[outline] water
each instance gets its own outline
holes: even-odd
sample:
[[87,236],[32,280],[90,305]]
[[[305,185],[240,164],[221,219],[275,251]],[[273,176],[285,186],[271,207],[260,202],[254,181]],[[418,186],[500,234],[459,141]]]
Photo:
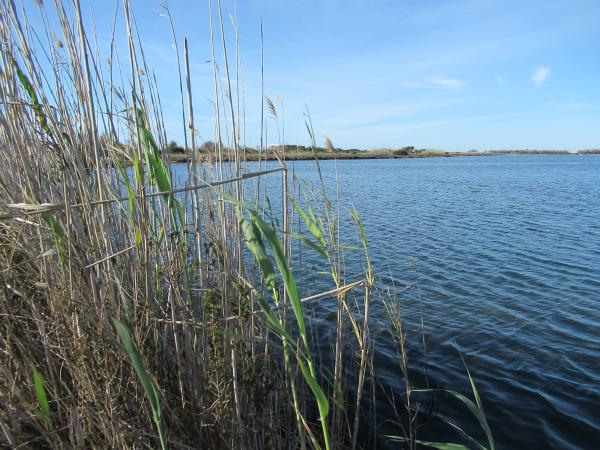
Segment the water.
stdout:
[[[469,394],[469,386],[459,352],[464,356],[482,397],[486,415],[499,448],[598,448],[600,439],[600,203],[600,156],[510,156],[321,162],[326,183],[334,186],[336,163],[341,203],[358,205],[369,239],[376,270],[382,277],[381,286],[395,289],[409,333],[411,367],[416,385],[444,386]],[[426,405],[434,407],[429,417],[425,414],[421,437],[430,440],[460,441],[439,416],[450,417],[483,442],[476,419],[450,399],[438,398]],[[379,380],[390,385],[399,394],[404,390],[393,344],[381,329],[377,336],[375,363]],[[380,394],[376,414],[380,445],[385,444],[384,434],[401,434],[401,429],[386,421],[394,415]],[[317,183],[314,162],[293,163],[298,178]],[[382,303],[373,305],[374,324],[387,318]],[[348,271],[361,271],[358,262],[347,259]],[[322,316],[322,321],[330,320],[331,314]],[[402,286],[417,286],[403,292]],[[425,349],[420,341],[425,334]]]

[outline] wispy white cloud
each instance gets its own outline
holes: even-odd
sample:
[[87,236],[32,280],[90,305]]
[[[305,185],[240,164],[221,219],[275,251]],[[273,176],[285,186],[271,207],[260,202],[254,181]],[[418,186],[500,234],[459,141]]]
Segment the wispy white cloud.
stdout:
[[466,82],[464,80],[449,78],[438,76],[427,76],[424,80],[420,81],[402,82],[396,84],[405,88],[428,89],[450,89],[454,90],[459,89],[465,86]]
[[437,76],[431,76],[426,79],[426,84],[432,87],[435,87],[447,89],[458,89],[462,87],[466,84],[463,80],[457,79],[448,78]]
[[549,67],[545,66],[539,66],[532,75],[531,78],[532,81],[536,87],[539,87],[547,80],[551,73],[551,69]]

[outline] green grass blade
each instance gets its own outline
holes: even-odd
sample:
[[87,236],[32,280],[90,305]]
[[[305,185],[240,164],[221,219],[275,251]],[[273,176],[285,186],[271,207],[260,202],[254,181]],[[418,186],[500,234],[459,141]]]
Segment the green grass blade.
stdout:
[[48,428],[51,427],[50,407],[48,399],[43,380],[40,374],[35,367],[33,370],[33,377],[34,387],[37,399],[40,406],[38,413],[39,418],[45,423]]
[[160,192],[165,192],[162,197],[166,201],[173,216],[173,222],[176,223],[175,216],[176,211],[180,222],[182,225],[185,221],[183,209],[181,205],[170,192],[172,188],[169,172],[161,156],[161,153],[147,124],[146,118],[144,112],[138,108],[136,110],[136,122],[146,162],[150,175],[150,179]]
[[136,182],[138,186],[142,186],[143,184],[143,170],[141,160],[136,156],[134,157],[133,164]]
[[300,334],[307,349],[308,347],[308,341],[306,331],[303,308],[300,299],[295,280],[285,255],[282,244],[277,237],[274,229],[259,217],[255,211],[249,210],[252,221],[265,237],[270,246],[277,266],[283,281],[284,287],[288,295],[298,326]]
[[326,248],[326,243],[323,237],[323,235],[314,215],[311,210],[311,218],[306,213],[300,206],[297,202],[291,199],[291,203],[296,211],[303,220],[307,227],[309,231],[321,245],[324,248]]
[[34,88],[26,74],[23,72],[15,58],[8,52],[6,53],[16,72],[20,83],[27,93],[32,104],[32,107],[37,116],[41,126],[45,133],[52,139],[53,135],[48,123],[47,119]]
[[273,295],[276,303],[278,303],[278,291],[277,280],[274,267],[271,260],[267,254],[261,236],[260,231],[253,222],[246,220],[241,212],[238,209],[238,218],[240,221],[242,226],[242,230],[245,236],[248,247],[259,264],[265,284]]
[[316,252],[325,258],[327,258],[327,255],[323,247],[318,243],[305,236],[297,234],[291,233],[287,233],[287,235],[294,239],[300,240],[306,244]]
[[464,359],[463,359],[469,380],[479,413],[478,417],[480,424],[486,435],[488,442],[490,450],[495,450],[495,444],[492,433],[486,418],[485,413],[482,402],[480,398],[479,394],[469,370]]
[[478,407],[478,405],[459,392],[451,391],[446,391],[448,392],[467,406],[467,407],[471,412],[477,419],[479,423],[487,438],[490,445],[490,450],[495,450],[494,441],[488,424],[485,416],[483,410]]
[[151,407],[153,414],[153,419],[158,429],[162,449],[167,450],[166,439],[166,435],[162,418],[162,412],[158,393],[152,380],[146,369],[141,356],[128,330],[122,323],[113,318],[113,323],[118,334],[121,340],[120,348],[131,363],[139,379],[142,384]]
[[129,207],[130,220],[133,224],[135,217],[135,200],[134,191],[128,176],[123,166],[120,161],[117,161],[117,167],[121,175],[127,194]]
[[310,370],[307,366],[302,359],[298,358],[298,364],[304,377],[313,393],[317,402],[317,404],[322,420],[323,420],[327,417],[329,410],[329,403],[323,391],[316,378],[312,374]]

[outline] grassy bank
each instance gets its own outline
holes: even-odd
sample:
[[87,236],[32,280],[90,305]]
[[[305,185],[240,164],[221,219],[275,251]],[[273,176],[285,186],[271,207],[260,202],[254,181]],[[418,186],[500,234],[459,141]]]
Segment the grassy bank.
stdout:
[[[572,155],[569,151],[553,150],[520,150],[498,151],[479,151],[453,152],[434,150],[426,150],[408,151],[404,149],[394,150],[390,149],[372,150],[339,150],[329,151],[317,148],[297,150],[292,146],[288,146],[292,148],[281,150],[267,150],[260,152],[253,149],[244,149],[243,158],[247,161],[276,161],[280,158],[284,158],[289,161],[310,160],[348,160],[381,159],[423,158],[440,157],[465,157],[519,155]],[[169,152],[169,160],[176,163],[189,162],[192,157],[191,152]],[[197,158],[203,161],[209,160],[210,155],[199,152]],[[223,157],[227,160],[233,160],[235,155],[231,152],[225,152]]]

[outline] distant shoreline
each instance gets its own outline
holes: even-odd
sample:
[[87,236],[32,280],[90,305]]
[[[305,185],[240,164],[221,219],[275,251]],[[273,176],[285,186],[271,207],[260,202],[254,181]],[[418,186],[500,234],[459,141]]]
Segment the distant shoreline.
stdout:
[[[401,150],[374,150],[370,151],[352,150],[321,151],[301,150],[289,150],[284,152],[278,151],[278,155],[288,161],[318,160],[351,160],[374,159],[400,159],[446,157],[504,156],[517,155],[579,155],[600,154],[600,151],[582,151],[575,153],[556,150],[525,150],[503,151],[482,151],[452,152],[428,150],[409,152]],[[276,161],[277,157],[271,149],[263,152],[245,150],[243,159],[247,161]],[[169,153],[169,160],[174,163],[185,163],[191,161],[191,153]],[[223,159],[226,161],[233,160],[232,152],[226,152]],[[207,159],[204,152],[199,152],[199,160],[203,161]]]

